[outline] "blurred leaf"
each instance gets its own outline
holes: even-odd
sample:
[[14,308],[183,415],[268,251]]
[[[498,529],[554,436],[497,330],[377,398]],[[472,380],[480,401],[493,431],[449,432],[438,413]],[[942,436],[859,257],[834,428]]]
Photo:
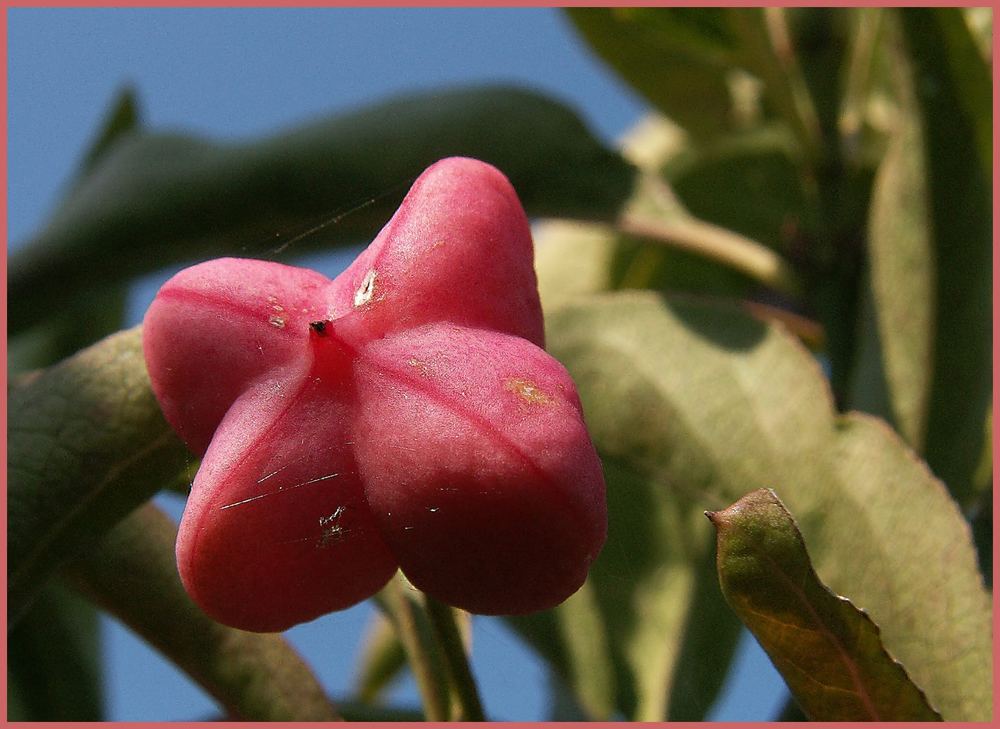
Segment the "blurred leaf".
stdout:
[[[622,667],[613,663],[608,639],[612,636],[607,632],[591,581],[553,610],[528,616],[504,618],[556,671],[550,682],[550,695],[553,702],[553,720],[565,720],[565,714],[576,716],[578,720],[607,720],[616,710],[616,674]],[[631,679],[624,674],[623,690],[631,690]],[[627,700],[634,704],[634,696],[630,694]]]
[[[551,613],[510,619],[516,629],[552,663],[592,718],[608,718],[607,707],[589,705],[595,695],[610,694],[614,707],[628,718],[647,721],[703,719],[723,683],[738,637],[739,625],[725,605],[712,574],[712,540],[702,515],[705,506],[699,495],[664,481],[649,470],[649,457],[656,451],[655,434],[645,429],[649,423],[632,423],[625,427],[649,434],[648,446],[625,454],[608,448],[599,431],[592,431],[601,451],[608,488],[609,538],[583,589]],[[568,365],[581,386],[582,371],[572,369],[579,362],[566,346],[569,307],[549,318],[550,350]],[[640,377],[608,404],[625,418],[636,415],[626,403],[651,402]],[[608,369],[616,372],[616,383],[634,364],[608,350]],[[586,402],[608,402],[584,386],[580,393]],[[588,423],[614,427],[598,413],[587,411]],[[574,642],[589,648],[589,652],[574,646]],[[597,643],[594,636],[607,636]],[[610,662],[601,652],[610,652]]]
[[941,719],[910,679],[904,668],[885,651],[877,625],[847,599],[833,594],[818,579],[794,519],[770,488],[751,492],[723,511],[705,512],[718,531],[717,562],[720,582],[728,603],[765,649],[809,718],[816,721],[932,721]]
[[124,324],[128,292],[125,284],[116,284],[92,291],[75,303],[72,309],[55,312],[50,318],[16,336],[9,341],[8,358],[8,370],[14,374],[49,366],[68,357],[96,341],[121,329]]
[[405,651],[391,622],[382,613],[375,613],[369,626],[358,668],[355,673],[355,689],[358,700],[367,704],[372,704],[378,701],[379,697],[407,668]]
[[[51,365],[102,338],[121,329],[124,325],[127,290],[126,285],[114,285],[92,291],[88,296],[74,302],[74,306],[54,313],[50,319],[24,332],[9,343],[8,365],[9,371],[20,372]],[[121,137],[139,129],[138,109],[133,91],[128,86],[118,93],[82,162],[71,185],[70,190],[79,185],[102,157]]]
[[340,699],[336,702],[338,710],[345,720],[351,722],[425,722],[425,717],[420,707],[407,707],[370,705],[360,700]]
[[893,136],[875,179],[868,224],[868,265],[860,324],[858,360],[854,368],[851,398],[852,406],[883,417],[892,424],[917,451],[923,450],[931,389],[936,297],[934,287],[935,276],[928,205],[926,169],[919,120],[909,112],[898,116],[899,127]]
[[410,183],[429,163],[450,155],[472,156],[495,164],[511,179],[529,214],[612,220],[632,187],[633,169],[616,154],[604,148],[569,109],[541,95],[508,87],[481,87],[420,94],[392,100],[253,143],[223,144],[172,134],[133,134],[114,145],[38,236],[9,257],[9,331],[14,334],[60,311],[69,311],[89,292],[171,264],[224,255],[274,257],[285,244],[295,241],[287,255],[300,255],[316,249],[370,240],[388,219]]
[[536,263],[543,300],[552,301],[561,296],[611,289],[652,289],[677,292],[703,293],[718,296],[745,297],[765,287],[788,293],[799,291],[796,274],[781,257],[758,242],[691,216],[676,198],[669,186],[653,174],[641,174],[633,196],[615,227],[569,221],[545,221],[535,228]]
[[60,581],[53,581],[45,586],[32,606],[8,635],[7,651],[8,669],[8,721],[101,721],[103,716],[103,696],[100,664],[99,625],[96,612],[92,605],[67,589]]
[[[921,79],[900,45],[897,27],[893,25],[892,57],[897,71],[895,81],[899,107],[895,130],[877,176],[869,220],[870,271],[866,305],[869,312],[862,318],[863,336],[852,395],[853,405],[888,418],[917,450],[926,450],[930,464],[944,477],[963,504],[971,503],[985,480],[976,476],[986,441],[974,421],[982,422],[989,404],[989,300],[990,272],[980,268],[988,262],[990,212],[983,204],[981,171],[977,171],[970,139],[948,140],[971,166],[967,169],[943,168],[974,189],[971,199],[954,199],[945,178],[934,180],[928,155],[940,155],[931,148],[918,100]],[[972,66],[959,82],[974,125],[992,118],[989,107],[976,106],[984,79],[975,72],[983,64],[965,30],[965,54],[951,57],[961,67]],[[942,33],[966,28],[959,13],[918,16],[941,20]],[[974,222],[954,220],[959,213],[941,204],[964,204],[961,214],[979,215],[978,238]],[[961,230],[972,237],[959,240],[952,236],[951,223],[968,226]],[[950,417],[945,426],[932,418]],[[933,194],[944,200],[934,204]],[[945,160],[938,159],[938,172]]]
[[548,672],[548,690],[547,694],[549,703],[546,721],[551,722],[581,722],[586,721],[592,717],[581,708],[577,695],[568,689],[557,674]]
[[992,488],[993,476],[993,413],[991,405],[987,412],[984,425],[983,447],[973,476],[972,493],[981,501],[984,494]]
[[85,177],[120,138],[130,133],[137,132],[141,126],[139,110],[135,91],[127,86],[119,90],[106,115],[104,120],[88,150],[85,154],[78,173],[78,179]]
[[[775,487],[796,515],[822,582],[866,610],[881,627],[884,642],[947,720],[987,720],[992,712],[991,605],[979,574],[967,524],[943,487],[882,422],[861,415],[836,416],[826,382],[814,360],[781,327],[764,325],[732,306],[633,292],[589,297],[547,313],[549,348],[569,369],[579,387],[589,427],[606,468],[610,521],[609,539],[590,576],[616,669],[617,705],[630,717],[651,718],[672,686],[662,678],[688,675],[692,667],[678,655],[677,642],[694,630],[705,636],[695,642],[708,647],[696,658],[722,679],[737,631],[721,618],[705,618],[710,609],[728,612],[719,594],[695,600],[695,592],[714,582],[710,527],[697,509],[721,509],[751,488]],[[567,653],[552,625],[567,617],[556,611],[516,623],[565,676]],[[702,686],[703,696],[714,696],[711,686]],[[673,717],[672,703],[663,715]]]
[[731,122],[731,102],[727,75],[731,69],[734,57],[734,44],[729,32],[726,15],[733,11],[719,8],[568,8],[567,14],[586,41],[621,77],[667,116],[699,138],[709,137],[728,128]]
[[186,449],[167,424],[150,389],[141,348],[141,333],[139,327],[114,335],[49,369],[8,396],[8,619],[14,623],[55,568],[93,543],[100,535],[180,473],[189,457]]
[[750,131],[728,135],[697,149],[690,147],[669,162],[663,171],[679,198],[692,215],[746,235],[780,251],[787,251],[794,237],[815,229],[816,224],[802,187],[799,156],[794,141],[785,131],[775,127],[761,127]]
[[188,598],[176,570],[174,552],[176,528],[171,520],[152,503],[139,508],[106,535],[104,539],[69,565],[70,576],[83,592],[122,621],[181,668],[219,702],[232,718],[261,721],[330,721],[338,718],[322,687],[294,649],[280,635],[250,633],[222,626],[209,618]]
[[801,74],[808,95],[828,154],[838,155],[838,123],[841,110],[845,60],[850,57],[849,48],[856,10],[839,7],[813,7],[774,8],[772,23],[777,21],[783,29],[785,47],[777,50],[777,54],[793,57],[794,61],[785,61],[786,70],[791,63]]
[[[658,115],[651,115],[634,128],[623,142],[623,156],[641,168],[634,190],[616,226],[549,219],[535,225],[536,264],[543,301],[548,305],[567,295],[627,288],[641,288],[739,298],[774,297],[773,291],[796,297],[802,289],[797,272],[774,249],[781,248],[788,236],[798,236],[805,212],[801,195],[793,202],[773,193],[760,198],[758,188],[798,186],[789,137],[774,129],[729,137],[698,152],[677,128]],[[739,233],[750,230],[771,235],[768,246]],[[689,200],[702,207],[699,212],[716,222],[707,223],[687,210]],[[687,197],[683,200],[670,181],[680,182]],[[717,190],[733,188],[734,195],[720,196]],[[736,226],[739,231],[717,225],[719,221]]]
[[812,165],[822,155],[819,121],[815,107],[790,37],[784,9],[775,7],[763,8],[743,8],[732,12],[730,19],[733,33],[739,40],[740,59],[763,83],[763,96],[796,139],[799,150],[808,165],[807,174],[812,174]]
[[565,299],[580,295],[612,290],[614,286],[611,271],[618,247],[614,229],[608,226],[561,220],[542,220],[533,226],[532,231],[538,287],[544,310],[548,310]]
[[980,568],[984,575],[987,586],[992,587],[994,541],[993,540],[993,495],[992,486],[981,496],[979,505],[973,512],[971,516],[971,527],[979,558]]
[[981,125],[993,123],[990,107],[982,102],[991,98],[988,75],[984,75],[977,54],[955,50],[957,29],[963,21],[958,8],[940,9],[925,8],[900,10],[920,112],[926,161],[930,227],[933,251],[935,313],[932,379],[924,452],[928,463],[962,503],[969,497],[973,475],[983,448],[983,425],[992,395],[992,198],[991,169],[982,167]]
[[769,20],[784,38],[782,53],[794,58],[793,64],[801,73],[819,131],[818,151],[813,154],[814,163],[806,183],[814,200],[815,230],[802,241],[803,268],[813,274],[809,289],[811,304],[824,328],[831,386],[839,407],[843,408],[848,398],[860,338],[857,329],[862,301],[865,228],[873,173],[872,160],[855,152],[853,139],[845,140],[841,126],[844,107],[854,102],[844,94],[855,91],[849,84],[852,41],[859,26],[858,15],[863,10],[826,7],[768,8]]
[[796,702],[793,697],[789,696],[787,700],[777,716],[773,721],[778,722],[805,722],[809,720]]
[[[948,10],[941,8],[935,11],[933,21],[939,26],[940,40],[948,57],[948,69],[937,69],[937,73],[945,73],[960,109],[951,111],[960,113],[972,128],[975,147],[980,169],[991,170],[993,165],[993,103],[991,66],[979,51],[973,29],[963,15],[973,9],[967,8]],[[964,145],[970,140],[963,140]]]
[[984,62],[991,65],[992,63],[993,27],[993,8],[986,6],[963,8],[964,20]]

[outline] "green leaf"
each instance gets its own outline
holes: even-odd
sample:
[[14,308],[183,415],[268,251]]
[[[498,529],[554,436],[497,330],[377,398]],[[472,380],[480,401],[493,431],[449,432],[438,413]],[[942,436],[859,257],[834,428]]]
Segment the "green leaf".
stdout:
[[[545,220],[535,226],[536,269],[543,302],[548,306],[569,295],[630,288],[642,288],[740,298],[756,296],[763,286],[792,296],[801,293],[800,276],[775,250],[781,248],[787,233],[806,224],[801,195],[791,194],[794,204],[780,194],[756,195],[762,184],[784,190],[797,185],[791,139],[775,129],[728,136],[700,151],[690,145],[674,125],[655,114],[638,123],[623,142],[623,156],[637,165],[642,172],[616,226],[561,220]],[[739,233],[749,231],[763,232],[771,237],[766,245]],[[689,212],[686,203],[693,202],[712,224]],[[735,194],[719,196],[720,188],[731,189]],[[720,227],[717,223],[733,224],[735,228]]]
[[[785,48],[774,50],[785,65],[785,73],[801,74],[802,89],[795,92],[807,96],[827,154],[840,155],[842,151],[836,148],[839,137],[837,126],[842,107],[843,84],[845,60],[849,58],[849,46],[856,10],[834,7],[792,7],[774,11],[786,28]],[[796,77],[792,83],[799,84]]]
[[[989,236],[990,212],[982,193],[988,186],[977,163],[973,137],[943,140],[940,128],[938,144],[945,144],[969,166],[957,169],[933,146],[929,134],[936,121],[927,115],[934,109],[968,128],[991,118],[990,108],[979,103],[981,93],[989,89],[988,76],[982,74],[982,63],[959,13],[917,14],[917,27],[926,20],[929,28],[914,32],[955,66],[952,102],[965,102],[966,111],[941,108],[933,95],[920,100],[920,88],[942,82],[939,69],[919,71],[920,63],[905,55],[898,25],[890,26],[898,108],[892,137],[876,178],[869,218],[869,269],[861,343],[852,391],[852,405],[886,417],[918,451],[926,452],[930,465],[943,477],[963,505],[969,505],[984,481],[976,475],[986,442],[980,425],[987,416],[990,388],[990,305]],[[957,33],[964,42],[961,53],[946,41]],[[991,154],[991,145],[979,145],[978,154]],[[940,31],[936,44],[931,37],[934,27]]]
[[[629,715],[650,718],[671,687],[655,678],[684,675],[692,669],[675,647],[679,638],[699,630],[709,650],[696,658],[724,672],[732,650],[728,625],[722,617],[704,618],[711,610],[728,612],[719,593],[696,600],[695,595],[717,581],[712,567],[710,526],[695,509],[722,509],[751,488],[778,488],[796,516],[822,582],[867,611],[881,628],[884,645],[908,670],[946,720],[986,721],[992,713],[991,604],[980,575],[967,523],[941,484],[887,426],[871,417],[835,414],[828,386],[814,360],[782,327],[762,324],[735,307],[687,298],[665,299],[650,293],[630,292],[595,296],[564,305],[547,314],[549,350],[568,367],[579,388],[589,428],[606,467],[610,520],[609,542],[595,564],[591,579],[617,672],[617,705]],[[537,620],[534,643],[565,672],[566,652],[551,625],[562,617],[557,611]],[[633,714],[630,696],[645,709]]]
[[[649,472],[644,454],[619,455],[601,447],[607,443],[594,433],[602,457],[608,489],[609,532],[607,542],[583,589],[552,612],[508,620],[553,665],[591,718],[607,719],[615,708],[628,718],[644,721],[703,719],[720,689],[737,642],[739,624],[725,606],[716,581],[711,579],[712,539],[702,514],[704,505],[697,494],[675,489]],[[565,321],[557,317],[549,348],[570,367],[579,385],[581,375],[572,369],[573,357],[559,347]],[[588,424],[602,417],[588,412]],[[580,390],[586,404],[587,390]]]
[[709,137],[729,127],[731,102],[727,75],[731,68],[734,44],[728,29],[726,16],[732,10],[701,8],[572,8],[565,10],[577,29],[598,55],[611,65],[621,77],[667,116],[698,137]]
[[94,342],[119,330],[124,326],[128,292],[127,285],[116,284],[109,287],[95,290],[74,304],[73,309],[55,312],[50,318],[12,338],[9,343],[8,356],[8,370],[13,373],[22,373],[49,366],[68,357]]
[[171,264],[224,255],[273,257],[288,243],[288,255],[301,255],[316,249],[368,241],[389,218],[408,185],[429,163],[450,155],[472,156],[493,163],[511,179],[529,214],[612,220],[630,191],[634,172],[618,155],[604,148],[569,109],[541,95],[507,87],[458,88],[400,98],[247,144],[219,144],[179,134],[134,134],[115,144],[36,238],[12,254],[8,263],[9,329],[14,334],[60,311],[69,311],[89,292]]
[[[961,106],[961,111],[974,131],[973,137],[980,169],[991,170],[993,163],[993,129],[991,67],[987,59],[979,51],[976,37],[968,15],[970,8],[949,11],[941,8],[934,13],[934,19],[939,26],[945,51],[948,55],[949,81],[954,87],[954,93]],[[992,27],[989,32],[992,38]]]
[[902,26],[911,61],[910,69],[917,94],[926,160],[930,227],[933,251],[935,313],[931,392],[924,451],[928,464],[962,502],[967,499],[983,445],[983,425],[992,395],[992,196],[991,169],[982,165],[985,154],[982,126],[992,124],[989,78],[973,48],[959,8],[935,9],[901,9]]
[[788,37],[787,20],[781,8],[736,9],[729,18],[733,32],[738,39],[741,60],[753,74],[763,82],[763,96],[787,127],[796,137],[801,154],[807,158],[810,165],[821,155],[819,119],[796,53]]
[[48,577],[65,560],[91,545],[99,536],[180,473],[189,457],[186,449],[167,424],[150,389],[141,348],[141,333],[139,327],[110,337],[51,368],[8,395],[8,617],[13,624]]
[[187,596],[176,570],[174,554],[176,528],[171,519],[151,503],[139,508],[69,566],[73,581],[92,599],[121,620],[182,669],[224,706],[231,719],[266,721],[330,721],[338,718],[318,681],[293,648],[280,635],[250,633],[223,626],[209,619]]
[[101,721],[103,716],[102,673],[99,660],[100,646],[97,613],[91,604],[64,586],[60,580],[48,583],[27,613],[8,635],[7,653],[8,663],[8,721]]
[[[20,372],[51,365],[101,338],[123,328],[128,291],[126,285],[115,285],[95,290],[69,308],[54,313],[50,319],[24,332],[9,343],[8,365],[9,371]],[[139,117],[135,95],[130,87],[120,90],[82,161],[70,186],[70,191],[81,183],[104,155],[120,138],[139,129]]]
[[920,452],[924,445],[931,388],[935,324],[934,257],[928,208],[926,166],[923,149],[923,135],[917,118],[905,112],[898,117],[898,128],[892,138],[874,181],[868,226],[868,267],[863,295],[859,356],[854,368],[851,397],[852,406],[883,417],[895,426],[911,446]]
[[141,125],[139,109],[135,91],[128,85],[118,91],[94,139],[84,157],[78,173],[78,179],[85,177],[97,164],[113,145],[123,137],[140,129]]
[[816,576],[797,524],[772,489],[761,489],[750,493],[725,510],[705,513],[718,531],[717,561],[720,582],[728,603],[768,653],[807,716],[815,721],[933,721],[942,718],[928,705],[926,697],[910,679],[904,668],[885,651],[877,624],[845,598],[833,594]]
[[380,706],[374,706],[358,700],[344,699],[338,699],[337,706],[340,713],[346,721],[355,722],[422,722],[426,720],[423,711],[418,707]]
[[725,136],[699,148],[689,147],[666,165],[663,174],[692,215],[738,232],[766,244],[772,249],[787,252],[792,237],[815,230],[814,212],[809,206],[800,175],[801,156],[792,137],[783,129],[771,126]]

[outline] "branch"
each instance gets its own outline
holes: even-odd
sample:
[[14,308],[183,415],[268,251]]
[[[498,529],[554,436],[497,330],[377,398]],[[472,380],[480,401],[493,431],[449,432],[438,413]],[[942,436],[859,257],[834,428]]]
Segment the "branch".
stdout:
[[450,702],[449,697],[450,687],[446,673],[436,655],[433,632],[426,624],[420,625],[426,618],[417,599],[420,594],[410,588],[398,572],[383,591],[382,599],[379,603],[393,622],[403,646],[423,701],[425,716],[428,721],[449,721]]
[[425,594],[426,609],[442,650],[456,693],[460,715],[456,718],[460,721],[486,721],[476,683],[469,664],[465,646],[456,623],[454,609]]
[[727,265],[742,272],[770,288],[793,297],[799,296],[802,287],[797,274],[780,255],[758,242],[734,232],[697,219],[674,220],[669,222],[627,212],[618,222],[618,229],[626,234],[649,239],[672,247],[687,250]]

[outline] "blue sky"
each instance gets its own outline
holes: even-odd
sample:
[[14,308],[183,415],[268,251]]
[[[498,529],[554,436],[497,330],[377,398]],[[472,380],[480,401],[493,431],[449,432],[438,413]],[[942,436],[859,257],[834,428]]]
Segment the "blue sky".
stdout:
[[[181,129],[218,139],[248,139],[381,99],[393,93],[456,83],[515,82],[547,92],[574,107],[596,134],[611,143],[641,117],[646,105],[588,53],[558,11],[551,9],[311,9],[12,9],[8,11],[8,241],[15,246],[40,226],[52,210],[117,90],[127,82],[138,91],[144,122],[151,127]],[[217,710],[209,698],[128,631],[109,620],[105,624],[109,719],[134,721],[208,718]],[[545,671],[498,620],[476,619],[474,665],[490,716],[510,720],[545,719]],[[348,691],[359,645],[372,610],[364,605],[293,629],[289,635],[335,695]],[[768,720],[784,699],[780,680],[754,641],[744,640],[727,692],[711,718],[723,720]],[[137,322],[163,277],[159,275],[136,287],[130,317]],[[417,702],[413,683],[405,680],[394,693],[402,701]],[[160,501],[177,517],[182,505],[165,497]]]

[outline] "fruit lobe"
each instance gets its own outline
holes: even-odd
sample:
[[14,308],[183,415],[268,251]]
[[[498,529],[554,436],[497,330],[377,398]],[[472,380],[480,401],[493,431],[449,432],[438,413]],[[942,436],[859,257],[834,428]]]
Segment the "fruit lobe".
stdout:
[[541,349],[543,330],[527,220],[511,186],[496,169],[475,160],[452,158],[437,162],[418,178],[398,211],[365,252],[336,279],[276,263],[238,259],[213,260],[182,271],[164,285],[145,316],[144,347],[152,385],[169,422],[203,460],[182,520],[177,544],[178,570],[191,597],[218,621],[253,631],[280,630],[370,597],[401,567],[413,584],[445,602],[479,613],[517,614],[553,607],[578,589],[605,539],[606,511],[600,464],[587,433],[575,388],[564,368]]

